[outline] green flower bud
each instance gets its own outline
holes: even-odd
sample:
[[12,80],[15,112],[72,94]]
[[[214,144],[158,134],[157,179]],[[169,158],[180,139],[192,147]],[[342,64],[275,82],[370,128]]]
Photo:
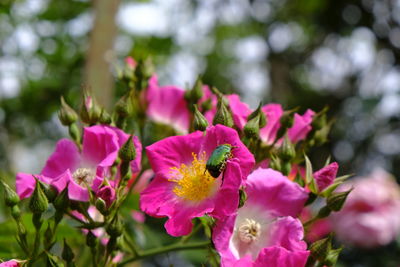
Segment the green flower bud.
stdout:
[[296,155],[295,147],[294,146],[291,142],[287,134],[286,134],[281,147],[280,148],[279,154],[282,160],[287,161],[291,161]]
[[282,168],[280,159],[279,158],[275,156],[271,156],[270,167],[271,168],[278,171],[281,171]]
[[328,255],[328,254],[331,249],[331,245],[332,237],[330,234],[328,237],[317,241],[312,244],[311,245],[309,249],[311,252],[312,257],[319,260],[320,261],[324,261]]
[[71,108],[65,101],[63,97],[61,97],[61,108],[58,113],[58,116],[62,124],[66,126],[70,125],[78,120],[78,116],[74,109]]
[[72,123],[74,124],[69,125],[69,133],[71,137],[75,142],[79,143],[80,141],[80,132],[78,127],[76,123]]
[[54,206],[57,211],[59,211],[64,212],[68,207],[70,203],[68,196],[68,187],[66,186],[64,190],[56,197],[53,203]]
[[213,125],[219,124],[224,125],[228,127],[232,127],[235,125],[234,124],[231,112],[229,111],[227,106],[224,101],[223,97],[219,97],[217,106],[217,110],[213,120]]
[[111,122],[112,121],[111,117],[107,111],[103,108],[102,107],[100,116],[99,121],[101,124],[105,124],[109,125]]
[[121,222],[118,217],[119,216],[115,216],[113,220],[108,224],[106,228],[106,232],[111,236],[109,237],[115,237],[115,238],[121,235],[123,230],[123,226]]
[[7,184],[2,181],[0,182],[2,183],[4,190],[4,197],[5,203],[8,207],[12,207],[18,204],[20,200],[19,197],[15,191],[10,188]]
[[63,259],[67,262],[72,262],[74,258],[74,254],[72,250],[67,243],[65,237],[64,239],[62,255],[62,259]]
[[106,203],[102,198],[97,198],[95,204],[96,209],[103,215],[107,215],[108,213],[108,211]]
[[249,120],[248,121],[244,127],[244,133],[246,137],[251,138],[256,138],[259,136],[259,132],[260,118],[261,117],[257,116]]
[[133,137],[132,134],[119,150],[119,155],[120,159],[124,162],[129,162],[135,159],[136,157],[136,150],[133,141]]
[[340,254],[343,249],[344,248],[340,248],[336,249],[331,249],[328,253],[327,257],[326,258],[323,262],[326,266],[336,266],[337,261]]
[[247,198],[248,198],[246,193],[244,189],[242,187],[239,191],[239,206],[238,208],[244,207],[243,206],[247,200]]
[[[199,76],[196,81],[191,90],[188,90],[185,94],[185,98],[188,103],[193,104],[197,103],[202,97],[203,95],[203,84],[201,80],[200,76]],[[189,107],[192,108],[192,106]]]
[[324,218],[329,216],[331,212],[331,209],[327,206],[323,206],[325,207],[322,207],[319,211],[317,215],[318,218]]
[[87,246],[91,247],[92,248],[96,247],[98,242],[98,238],[91,232],[93,231],[89,231],[86,237],[86,242]]
[[211,99],[208,99],[202,103],[201,106],[202,111],[205,112],[211,109],[212,107],[212,103]]
[[313,119],[311,124],[312,128],[313,129],[317,130],[322,129],[325,125],[326,127],[327,121],[326,112],[328,111],[328,107],[325,107],[324,109],[313,116]]
[[120,117],[125,118],[131,115],[132,111],[132,107],[129,100],[129,94],[127,94],[125,95],[119,99],[115,106],[115,111]]
[[327,201],[327,206],[333,211],[340,211],[344,204],[349,194],[352,190],[351,188],[350,190],[342,192],[336,193],[331,194],[328,198]]
[[46,211],[48,207],[48,202],[47,198],[39,181],[35,178],[36,180],[36,184],[35,189],[32,195],[29,203],[29,207],[33,214],[40,214]]
[[193,105],[194,107],[194,119],[193,124],[194,130],[196,130],[205,131],[208,125],[208,121],[207,120],[202,113],[198,110],[197,105]]
[[17,221],[20,219],[21,215],[20,209],[19,209],[18,205],[14,205],[11,209],[11,214],[13,218]]

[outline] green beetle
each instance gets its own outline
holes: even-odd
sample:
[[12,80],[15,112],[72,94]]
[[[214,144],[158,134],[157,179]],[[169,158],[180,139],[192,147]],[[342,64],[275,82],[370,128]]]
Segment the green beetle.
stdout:
[[226,166],[226,163],[229,158],[232,158],[232,149],[235,147],[229,144],[224,144],[216,147],[217,148],[213,151],[206,164],[206,169],[210,174],[213,178],[218,178],[221,173],[222,172],[223,172]]

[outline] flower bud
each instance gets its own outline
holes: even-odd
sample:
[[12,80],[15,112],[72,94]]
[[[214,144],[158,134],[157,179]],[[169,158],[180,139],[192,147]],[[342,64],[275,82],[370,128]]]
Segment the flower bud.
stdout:
[[196,81],[191,90],[186,91],[185,96],[185,98],[187,102],[192,104],[196,103],[202,98],[203,94],[203,84],[201,80],[200,76],[199,76]]
[[326,258],[323,262],[324,265],[325,263],[325,266],[336,266],[337,261],[340,254],[343,249],[344,248],[340,248],[336,249],[331,249],[328,253],[327,257]]
[[270,167],[271,168],[275,170],[280,171],[282,167],[281,164],[281,162],[279,158],[275,156],[271,156]]
[[283,141],[282,145],[280,148],[279,154],[283,161],[290,161],[296,156],[296,152],[294,146],[291,142],[287,134],[286,134]]
[[194,119],[193,124],[194,130],[196,130],[205,131],[208,125],[208,121],[207,120],[202,113],[198,110],[197,105],[193,105],[194,107]]
[[65,237],[64,239],[62,255],[62,259],[63,259],[67,262],[72,262],[74,258],[74,254],[72,250],[67,243]]
[[4,195],[5,203],[8,207],[12,207],[18,204],[20,200],[19,197],[15,191],[10,188],[7,184],[2,181],[0,182],[2,183],[4,190]]
[[18,205],[14,205],[11,209],[11,214],[13,218],[17,221],[20,219],[21,215],[20,209],[19,209]]
[[65,187],[65,188],[56,198],[53,203],[53,204],[57,211],[61,211],[62,212],[66,210],[68,208],[69,204],[68,191],[68,187]]
[[95,204],[96,209],[103,215],[107,215],[108,213],[108,211],[106,203],[102,198],[97,198]]
[[333,211],[340,211],[343,206],[349,194],[352,190],[351,188],[350,190],[342,192],[336,193],[334,193],[329,196],[327,200],[327,206]]
[[213,120],[213,125],[215,125],[219,124],[224,125],[228,127],[232,127],[235,125],[234,124],[231,112],[229,111],[227,106],[222,96],[218,98],[217,110]]
[[61,108],[58,113],[58,116],[62,124],[66,126],[70,125],[78,120],[78,116],[74,109],[71,108],[65,101],[63,97],[61,97]]
[[91,232],[93,231],[88,231],[86,238],[86,242],[87,246],[91,247],[92,248],[96,247],[96,246],[98,242],[98,238]]
[[313,258],[317,259],[320,261],[324,261],[328,255],[328,254],[331,249],[331,245],[332,237],[330,234],[328,237],[317,241],[312,244],[311,243],[310,250]]
[[324,218],[329,216],[331,212],[331,209],[327,206],[323,206],[325,207],[322,207],[319,211],[317,215],[318,218]]
[[69,125],[69,133],[71,137],[75,142],[79,143],[80,141],[80,132],[76,123],[72,123],[74,124]]
[[313,116],[312,123],[311,122],[312,129],[318,130],[323,128],[327,123],[327,120],[326,113],[328,110],[328,108],[326,106],[324,109]]
[[130,135],[130,136],[120,149],[119,152],[119,159],[120,157],[123,162],[129,162],[135,159],[136,157],[136,150],[133,141],[132,135]]
[[203,113],[207,111],[212,109],[212,100],[210,99],[208,99],[201,104],[201,108]]
[[47,198],[39,181],[35,178],[36,180],[36,184],[35,189],[32,195],[29,203],[29,207],[33,214],[40,214],[46,211],[48,207],[48,202]]
[[102,107],[100,116],[99,121],[101,124],[105,124],[109,125],[111,122],[112,121],[111,117],[107,111],[103,108]]
[[119,216],[115,216],[113,220],[108,224],[106,228],[106,232],[112,237],[116,237],[115,238],[121,235],[123,230],[123,226],[121,222],[118,217]]
[[259,128],[260,122],[260,116],[257,115],[257,116],[249,120],[248,121],[244,127],[244,133],[246,137],[251,138],[256,138],[259,136],[259,132],[260,126]]
[[125,118],[129,116],[132,112],[132,107],[129,100],[129,94],[127,94],[125,95],[119,99],[115,106],[115,111],[120,117]]

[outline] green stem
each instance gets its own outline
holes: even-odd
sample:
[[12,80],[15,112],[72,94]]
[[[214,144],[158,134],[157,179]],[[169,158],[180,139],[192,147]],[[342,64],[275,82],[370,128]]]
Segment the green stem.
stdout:
[[123,266],[128,263],[136,261],[142,259],[169,252],[175,251],[186,250],[199,249],[203,249],[210,245],[210,241],[202,241],[204,242],[188,243],[182,244],[181,242],[177,243],[167,246],[159,248],[147,249],[149,250],[144,251],[138,255],[127,259],[118,264],[117,266]]
[[187,243],[190,239],[192,237],[201,229],[202,229],[202,223],[200,223],[196,225],[190,234],[187,235],[182,237],[180,241],[180,243],[185,244],[183,243]]

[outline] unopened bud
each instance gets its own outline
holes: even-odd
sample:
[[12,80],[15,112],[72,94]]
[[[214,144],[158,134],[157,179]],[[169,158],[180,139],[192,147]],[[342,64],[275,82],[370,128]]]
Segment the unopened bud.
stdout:
[[281,138],[286,132],[290,127],[292,127],[294,120],[293,116],[294,112],[298,109],[293,109],[284,112],[280,119],[281,126],[278,131],[277,135],[277,139]]
[[318,218],[324,218],[329,216],[331,212],[331,209],[327,206],[323,206],[325,207],[322,207],[319,211],[317,215]]
[[198,110],[197,105],[193,105],[194,107],[194,119],[193,124],[194,130],[196,130],[205,131],[208,125],[208,121],[207,120],[202,113]]
[[224,101],[223,97],[219,97],[218,101],[217,110],[213,120],[213,125],[217,125],[218,124],[224,125],[228,127],[232,127],[235,125],[234,124],[231,112],[229,111],[227,106]]
[[192,104],[196,103],[202,98],[203,94],[203,84],[201,80],[200,76],[199,76],[196,81],[191,90],[187,91],[187,94],[185,94],[185,98],[188,103]]
[[48,207],[48,201],[46,196],[41,185],[37,179],[35,177],[36,181],[36,184],[35,189],[32,195],[29,203],[29,207],[33,214],[40,214],[46,211]]
[[331,245],[332,237],[330,234],[328,237],[317,241],[312,244],[311,243],[310,250],[313,258],[317,259],[320,261],[324,261],[326,258],[328,254],[331,249]]
[[68,190],[68,186],[66,186],[64,190],[56,197],[53,203],[53,204],[57,211],[61,211],[61,212],[65,211],[68,207],[69,205]]
[[243,207],[248,198],[246,193],[242,187],[239,191],[239,208]]
[[248,121],[244,127],[244,133],[246,137],[251,138],[256,138],[259,136],[259,132],[260,118],[261,117],[257,116],[249,120]]
[[349,194],[352,190],[351,188],[350,190],[342,192],[336,193],[334,193],[329,196],[327,200],[327,206],[333,211],[340,211],[343,206]]
[[286,134],[283,141],[282,145],[280,148],[279,154],[283,161],[289,161],[291,160],[296,156],[296,152],[294,146],[291,142],[287,134]]
[[17,221],[19,220],[21,216],[21,212],[18,206],[19,205],[14,205],[11,209],[11,214],[13,218]]
[[55,199],[57,197],[58,193],[57,189],[50,185],[45,184],[38,180],[42,188],[44,193],[45,193],[46,197],[51,204]]
[[112,120],[111,117],[107,111],[103,108],[102,110],[101,108],[101,114],[99,120],[100,123],[103,124],[110,124]]
[[336,266],[337,261],[340,254],[343,249],[344,248],[339,248],[337,249],[331,249],[328,253],[327,257],[326,258],[323,262],[324,265],[327,266]]
[[282,168],[280,159],[278,157],[272,156],[271,159],[270,164],[270,168],[274,169],[275,170],[280,171],[281,169]]
[[98,242],[98,238],[91,232],[93,231],[89,231],[87,234],[86,238],[86,242],[87,246],[91,247],[92,248],[96,247],[96,246]]
[[121,235],[123,230],[123,226],[121,222],[118,217],[119,216],[115,216],[114,218],[106,228],[106,232],[112,237],[116,237],[115,238]]
[[329,123],[324,126],[324,127],[319,130],[316,131],[313,139],[315,143],[315,145],[319,146],[322,145],[327,142],[329,133],[333,122],[329,122]]
[[135,159],[136,157],[136,151],[133,140],[133,137],[132,134],[119,150],[119,158],[121,158],[121,160],[125,162],[129,162]]
[[62,260],[63,258],[66,262],[70,262],[73,261],[74,257],[74,254],[72,250],[67,243],[65,238],[64,237],[63,247],[62,256]]
[[61,108],[58,113],[58,116],[62,124],[66,126],[70,125],[78,120],[78,116],[74,109],[71,108],[65,101],[63,97],[61,97]]
[[311,122],[312,129],[318,130],[323,128],[327,123],[327,120],[326,113],[328,110],[328,108],[326,106],[324,109],[313,116],[312,123]]
[[132,112],[132,108],[130,104],[129,97],[128,93],[127,95],[125,95],[119,99],[115,106],[115,111],[120,117],[125,118],[129,116]]
[[106,203],[102,198],[97,198],[95,204],[96,209],[103,215],[107,215],[108,213],[108,211]]
[[10,188],[7,184],[2,181],[0,182],[2,183],[4,190],[4,197],[5,203],[8,207],[12,207],[18,204],[20,200],[19,197],[15,191]]
[[201,106],[202,112],[205,112],[211,109],[212,109],[212,100],[210,99],[208,99],[202,103]]
[[69,125],[69,133],[71,137],[75,142],[79,143],[80,141],[80,132],[78,127],[76,123],[72,123],[74,124]]

